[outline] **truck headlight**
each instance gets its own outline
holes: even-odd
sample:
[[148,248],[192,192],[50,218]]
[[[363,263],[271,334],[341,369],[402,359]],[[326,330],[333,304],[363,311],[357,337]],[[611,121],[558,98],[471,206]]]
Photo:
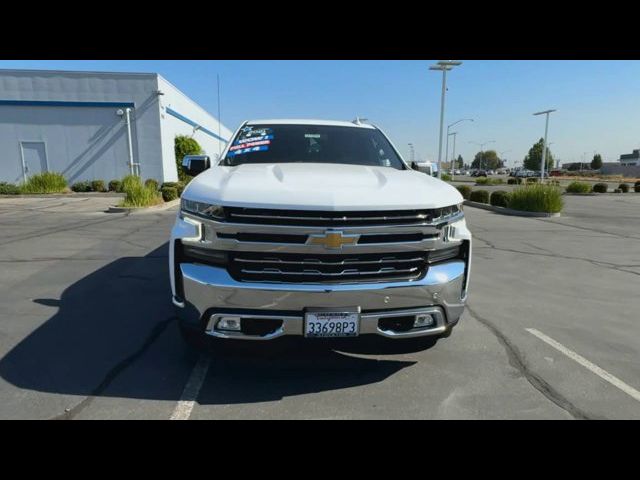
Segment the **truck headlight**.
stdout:
[[448,218],[452,216],[456,215],[462,212],[463,210],[463,204],[458,204],[449,206],[440,209],[440,218]]
[[219,205],[215,205],[207,203],[194,201],[181,198],[181,211],[202,217],[220,221],[225,219],[224,208]]

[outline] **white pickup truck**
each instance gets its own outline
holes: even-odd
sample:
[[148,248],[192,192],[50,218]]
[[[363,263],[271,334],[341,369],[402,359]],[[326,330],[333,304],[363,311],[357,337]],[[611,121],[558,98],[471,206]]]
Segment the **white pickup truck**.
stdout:
[[208,157],[185,157],[182,168],[195,177],[184,190],[170,242],[170,270],[172,294],[184,337],[191,343],[203,347],[212,336],[223,339],[269,340],[288,335],[311,338],[350,337],[373,334],[395,339],[448,336],[463,312],[469,283],[472,238],[464,219],[461,194],[449,184],[411,169],[381,130],[371,124],[315,120],[264,120],[244,122],[237,130],[221,156],[212,163]]

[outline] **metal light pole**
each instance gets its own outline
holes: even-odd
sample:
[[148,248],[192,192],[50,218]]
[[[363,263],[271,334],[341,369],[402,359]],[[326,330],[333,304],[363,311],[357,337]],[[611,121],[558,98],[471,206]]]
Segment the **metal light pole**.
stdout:
[[490,141],[482,142],[483,143],[469,141],[469,143],[477,145],[479,145],[481,149],[480,154],[480,160],[479,164],[480,168],[478,169],[482,170],[482,165],[484,150],[484,146],[491,143],[495,143],[495,139]]
[[451,171],[452,181],[455,175],[456,163],[455,153],[456,145],[457,132],[454,132],[450,135],[453,135],[454,140],[453,141],[453,150],[451,162]]
[[[449,136],[453,135],[454,137],[454,143],[455,141],[455,136],[457,132],[453,133],[449,133],[450,128],[455,125],[464,121],[469,121],[473,122],[475,120],[468,118],[464,118],[452,123],[447,126],[447,136],[446,143],[445,160],[448,161],[448,154]],[[454,151],[454,155],[455,157],[455,153]],[[452,167],[453,169],[453,164]]]
[[505,153],[511,152],[511,150],[509,150],[505,151],[499,152],[499,157],[503,162],[503,168],[507,167],[506,166],[506,161],[503,160],[502,157]]
[[[445,152],[445,162],[449,162],[448,151],[449,138],[450,136],[454,136],[454,140],[458,132],[453,132],[449,133],[447,128],[447,138]],[[450,164],[450,169],[454,168],[453,167],[451,163]]]
[[443,137],[444,115],[445,107],[446,85],[446,77],[447,71],[452,70],[454,66],[458,66],[463,63],[460,61],[440,61],[436,64],[429,67],[430,70],[442,71],[443,75],[442,80],[441,105],[440,120],[439,145],[437,167],[438,165],[438,178],[441,178],[441,161]]
[[541,169],[541,182],[545,181],[544,180],[544,172],[546,165],[547,138],[549,121],[549,114],[556,111],[555,109],[549,109],[549,110],[538,112],[533,114],[534,116],[546,114],[545,130],[545,134],[543,142],[542,162]]

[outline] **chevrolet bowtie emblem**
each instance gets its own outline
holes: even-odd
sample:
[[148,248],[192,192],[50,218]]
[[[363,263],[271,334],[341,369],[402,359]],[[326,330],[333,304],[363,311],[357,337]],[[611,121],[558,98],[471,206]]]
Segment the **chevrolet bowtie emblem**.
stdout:
[[341,249],[343,245],[355,245],[359,239],[359,235],[345,235],[339,231],[329,231],[324,234],[310,235],[308,242],[308,244],[315,245],[322,245],[328,249]]

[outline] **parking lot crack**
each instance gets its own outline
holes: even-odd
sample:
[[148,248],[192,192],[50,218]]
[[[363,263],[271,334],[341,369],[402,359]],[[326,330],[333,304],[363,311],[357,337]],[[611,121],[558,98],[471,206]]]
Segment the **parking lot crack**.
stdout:
[[568,260],[583,261],[598,267],[614,270],[638,276],[640,276],[640,272],[625,269],[633,266],[615,264],[615,263],[599,261],[588,258],[569,256],[551,252],[547,253],[543,251],[535,252],[520,250],[512,248],[497,247],[495,244],[474,234],[474,240],[479,240],[485,243],[490,248],[494,250],[506,252],[537,256],[542,256],[552,258]]
[[123,217],[123,215],[112,214],[117,216],[110,218],[88,223],[83,221],[68,225],[55,229],[48,228],[43,230],[32,232],[26,235],[20,235],[11,237],[7,237],[4,241],[0,242],[0,246],[31,239],[34,238],[38,238],[67,231],[79,230],[81,228],[115,221]]
[[134,352],[113,366],[106,374],[98,386],[86,397],[74,407],[69,409],[62,414],[51,418],[57,420],[71,420],[90,405],[96,397],[100,396],[118,376],[135,363],[145,353],[177,317],[172,316],[157,324],[156,325],[139,348]]
[[520,372],[529,383],[538,391],[553,403],[567,412],[575,419],[588,420],[595,418],[574,405],[547,382],[537,374],[531,370],[524,360],[523,356],[516,346],[491,322],[477,313],[467,304],[466,308],[471,317],[477,321],[492,333],[503,347],[507,355],[510,365]]
[[640,240],[640,237],[632,235],[626,235],[618,233],[614,233],[610,231],[582,226],[574,225],[566,223],[556,220],[549,218],[542,219],[538,218],[533,218],[533,220],[552,223],[556,225],[560,225],[566,227],[599,233],[625,239],[629,239]]

